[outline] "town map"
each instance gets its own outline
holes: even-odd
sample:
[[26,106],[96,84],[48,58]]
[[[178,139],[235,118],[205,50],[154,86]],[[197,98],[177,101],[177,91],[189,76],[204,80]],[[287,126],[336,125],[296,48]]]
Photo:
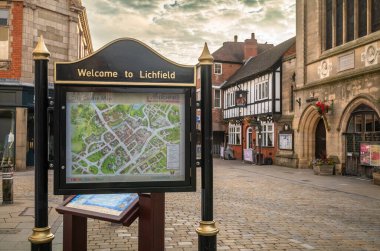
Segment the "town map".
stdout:
[[121,93],[69,92],[67,96],[67,123],[66,128],[67,136],[66,140],[67,148],[66,156],[67,168],[66,175],[68,183],[87,182],[112,182],[166,180],[184,180],[184,149],[183,141],[184,133],[181,125],[184,123],[184,110],[183,106],[184,96],[180,94],[161,94]]

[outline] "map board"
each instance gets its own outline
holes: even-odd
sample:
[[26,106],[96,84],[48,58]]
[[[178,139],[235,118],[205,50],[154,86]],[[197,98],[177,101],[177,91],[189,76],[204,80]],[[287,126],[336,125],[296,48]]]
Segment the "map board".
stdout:
[[63,202],[63,204],[55,209],[60,213],[66,213],[84,217],[98,219],[113,222],[119,223],[123,223],[129,216],[133,218],[137,217],[138,204],[139,198],[138,194],[132,193],[127,193],[125,194],[97,194],[77,195],[71,196]]
[[196,140],[195,123],[195,85],[194,80],[195,68],[191,66],[183,66],[166,59],[139,41],[132,39],[121,39],[111,43],[83,60],[55,64],[55,95],[54,120],[59,122],[54,131],[55,165],[54,193],[59,194],[92,194],[105,193],[191,191],[195,191],[195,144]]
[[162,93],[156,94],[136,93],[86,92],[67,92],[66,127],[66,175],[68,183],[75,183],[92,182],[96,183],[117,182],[155,181],[159,180],[180,181],[185,181],[185,136],[184,127],[185,123],[184,94],[176,94]]

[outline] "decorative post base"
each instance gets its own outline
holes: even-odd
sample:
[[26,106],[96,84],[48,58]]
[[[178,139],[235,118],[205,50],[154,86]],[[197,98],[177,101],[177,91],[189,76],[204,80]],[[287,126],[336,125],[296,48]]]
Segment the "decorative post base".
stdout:
[[33,228],[33,234],[27,239],[33,244],[44,244],[52,242],[55,236],[51,233],[50,229],[52,229],[48,226],[49,227],[37,228]]
[[199,224],[200,224],[196,231],[197,232],[199,236],[215,236],[218,234],[219,230],[220,229],[216,228],[215,221],[200,221]]

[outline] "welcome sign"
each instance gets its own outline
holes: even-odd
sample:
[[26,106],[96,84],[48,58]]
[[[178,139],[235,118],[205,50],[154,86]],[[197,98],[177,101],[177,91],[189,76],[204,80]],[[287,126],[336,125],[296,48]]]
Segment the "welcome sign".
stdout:
[[148,46],[137,40],[130,38],[119,39],[112,42],[90,56],[80,60],[72,62],[59,62],[55,64],[54,78],[54,82],[58,84],[78,83],[87,84],[103,84],[128,85],[170,86],[195,86],[195,66],[189,66],[178,64],[160,55]]
[[78,61],[65,63],[55,63],[55,101],[54,116],[60,126],[55,127],[55,194],[93,194],[102,193],[195,191],[195,146],[196,142],[195,117],[195,67],[179,65],[163,57],[144,44],[134,39],[121,39],[113,42],[88,57]]

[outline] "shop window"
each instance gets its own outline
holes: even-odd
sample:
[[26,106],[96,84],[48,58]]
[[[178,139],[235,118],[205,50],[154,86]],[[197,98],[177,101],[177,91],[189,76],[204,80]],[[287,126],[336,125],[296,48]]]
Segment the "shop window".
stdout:
[[223,74],[222,73],[222,64],[220,63],[214,63],[214,74],[219,75]]
[[232,145],[240,145],[241,143],[241,125],[235,124],[230,123],[229,126],[229,132],[228,143]]
[[10,110],[0,109],[0,166],[2,166],[8,164],[15,164],[15,112],[14,110]]
[[273,123],[270,123],[266,124],[262,124],[262,146],[265,147],[273,147],[274,145],[273,138],[274,140],[274,132],[273,127],[274,129]]
[[8,9],[0,9],[0,60],[8,60],[9,58],[9,13]]

